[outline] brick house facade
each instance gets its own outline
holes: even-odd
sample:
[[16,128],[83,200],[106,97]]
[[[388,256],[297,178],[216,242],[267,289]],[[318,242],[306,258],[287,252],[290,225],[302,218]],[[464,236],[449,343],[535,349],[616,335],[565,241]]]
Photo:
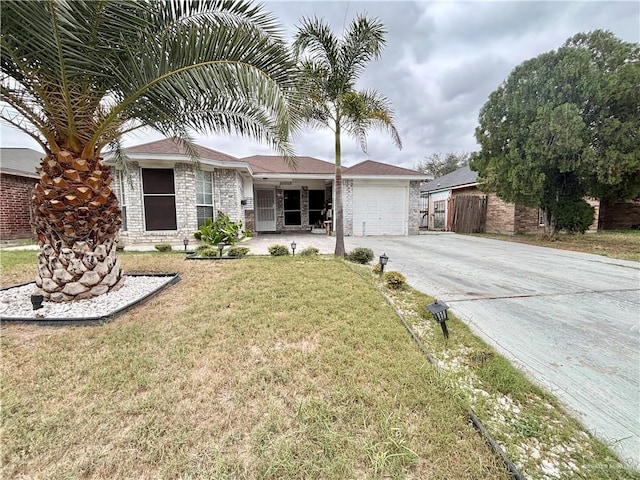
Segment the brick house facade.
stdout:
[[[426,212],[425,218],[429,221],[423,221],[422,226],[433,230],[466,231],[457,229],[453,214],[456,198],[471,196],[483,198],[482,210],[475,214],[484,216],[477,223],[482,225],[482,231],[487,233],[510,234],[521,234],[544,233],[545,219],[539,209],[506,202],[494,194],[486,194],[478,189],[477,182],[477,173],[466,166],[421,186],[421,196],[422,210]],[[588,231],[597,231],[600,217],[600,209],[599,202],[594,199],[586,199],[595,209],[593,222]],[[610,217],[617,218],[619,214],[615,212]],[[640,224],[640,213],[638,220]]]
[[[335,221],[332,215],[335,167],[333,163],[309,157],[297,157],[295,169],[279,156],[253,156],[239,159],[198,145],[199,165],[194,164],[178,144],[168,139],[126,149],[132,162],[130,179],[112,165],[113,189],[121,204],[124,223],[119,237],[126,243],[149,242],[179,242],[184,238],[191,239],[204,218],[214,216],[217,211],[222,211],[234,221],[242,221],[244,227],[258,234],[265,232],[310,231],[315,227],[324,228]],[[418,234],[419,229],[420,182],[425,177],[419,172],[368,160],[352,167],[343,167],[344,233],[350,235]]]
[[36,168],[39,164],[44,154],[28,148],[1,148],[0,153],[0,240],[27,239],[33,237],[31,222],[32,202],[31,204],[32,191],[39,177],[36,172]]

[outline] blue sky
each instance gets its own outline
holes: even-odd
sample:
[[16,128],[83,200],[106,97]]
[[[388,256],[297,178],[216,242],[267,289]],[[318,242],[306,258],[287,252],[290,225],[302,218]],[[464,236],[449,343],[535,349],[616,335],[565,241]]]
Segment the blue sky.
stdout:
[[[389,98],[395,110],[396,125],[403,141],[403,150],[397,150],[385,133],[372,131],[369,136],[368,156],[361,152],[354,140],[343,138],[343,164],[351,165],[369,158],[409,168],[434,152],[470,152],[478,148],[474,136],[479,111],[489,96],[517,65],[544,52],[558,48],[568,38],[579,32],[606,28],[625,41],[640,42],[640,1],[590,1],[569,2],[557,1],[444,1],[432,2],[352,1],[348,2],[288,1],[270,1],[264,5],[282,22],[288,40],[292,39],[301,17],[320,16],[331,24],[338,35],[358,12],[379,18],[387,29],[387,46],[380,61],[371,64],[361,79],[359,88],[375,88]],[[244,138],[195,134],[197,143],[239,157],[257,154],[274,154],[264,145]],[[333,133],[327,130],[306,130],[294,140],[297,153],[333,161]],[[0,144],[4,147],[29,147],[38,149],[38,145],[27,136],[3,124],[0,130]],[[155,132],[142,130],[125,138],[124,143],[128,146],[163,138]]]

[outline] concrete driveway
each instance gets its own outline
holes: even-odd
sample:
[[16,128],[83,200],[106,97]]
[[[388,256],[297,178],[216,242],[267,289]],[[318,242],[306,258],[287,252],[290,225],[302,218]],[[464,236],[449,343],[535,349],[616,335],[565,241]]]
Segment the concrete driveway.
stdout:
[[564,402],[590,431],[610,445],[627,463],[640,465],[640,263],[611,259],[599,256],[446,233],[405,237],[347,237],[345,241],[347,251],[357,246],[370,247],[377,257],[385,252],[389,258],[387,270],[401,271],[413,287],[444,301],[485,340]]

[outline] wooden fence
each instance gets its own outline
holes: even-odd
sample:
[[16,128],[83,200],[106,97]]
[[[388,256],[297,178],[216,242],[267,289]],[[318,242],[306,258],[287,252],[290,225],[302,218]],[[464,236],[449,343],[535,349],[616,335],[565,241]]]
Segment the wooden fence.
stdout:
[[459,233],[478,233],[485,232],[487,203],[487,195],[460,195],[453,198],[453,218],[452,231]]

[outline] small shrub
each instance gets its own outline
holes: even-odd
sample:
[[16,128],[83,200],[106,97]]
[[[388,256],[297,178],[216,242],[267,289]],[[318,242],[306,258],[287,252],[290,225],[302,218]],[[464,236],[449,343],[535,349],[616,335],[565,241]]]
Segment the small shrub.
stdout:
[[287,247],[284,245],[279,244],[276,244],[269,246],[268,250],[271,256],[285,256],[289,255],[289,251]]
[[406,277],[399,272],[394,271],[390,271],[384,274],[384,279],[387,286],[392,289],[399,289],[403,287],[406,282]]
[[209,218],[205,219],[205,224],[200,226],[194,236],[196,239],[215,246],[219,243],[223,242],[228,245],[233,245],[238,242],[241,238],[250,236],[251,232],[248,230],[242,230],[242,221],[234,222],[223,212],[218,210],[216,220]]
[[382,272],[382,268],[380,264],[381,263],[376,263],[378,264],[375,264],[372,270],[374,274],[378,275]]
[[319,249],[314,247],[308,247],[300,251],[299,255],[302,256],[315,256],[319,254]]
[[172,247],[171,244],[164,242],[165,243],[156,244],[154,248],[160,252],[167,252],[172,251]]
[[247,255],[249,253],[250,249],[247,247],[239,247],[235,246],[230,248],[229,248],[227,252],[228,256],[235,257],[243,257]]
[[214,257],[218,256],[219,250],[216,248],[212,246],[208,245],[203,245],[198,247],[197,247],[196,251],[199,256],[204,257]]
[[345,258],[349,261],[362,264],[366,264],[372,261],[374,257],[373,251],[371,249],[362,247],[357,247],[347,254]]

